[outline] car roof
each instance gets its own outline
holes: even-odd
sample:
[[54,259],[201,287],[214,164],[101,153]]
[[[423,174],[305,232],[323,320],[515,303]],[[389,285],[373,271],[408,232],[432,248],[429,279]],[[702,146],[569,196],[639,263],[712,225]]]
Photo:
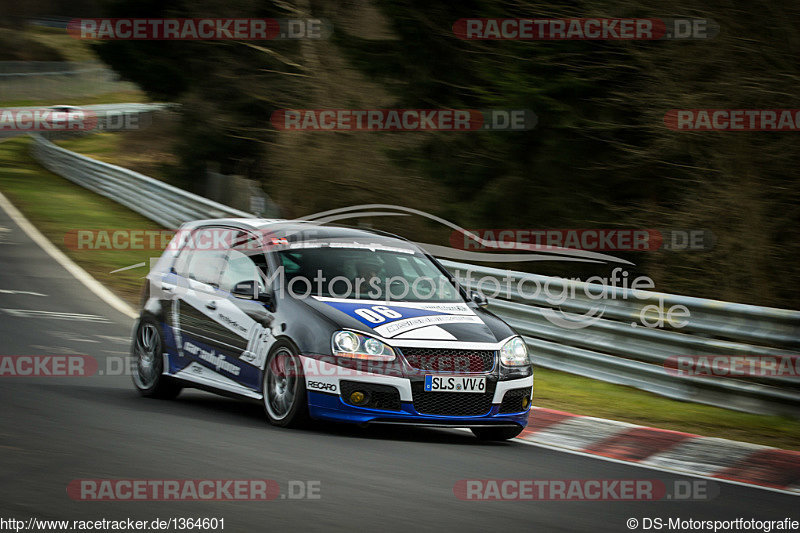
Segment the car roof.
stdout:
[[233,227],[246,230],[268,230],[273,237],[286,239],[293,242],[298,242],[309,239],[341,239],[376,238],[398,240],[408,242],[405,238],[389,233],[378,230],[335,225],[327,225],[299,220],[252,218],[222,218],[220,219],[208,219],[191,222],[184,225],[182,229],[192,229],[210,226],[220,226]]

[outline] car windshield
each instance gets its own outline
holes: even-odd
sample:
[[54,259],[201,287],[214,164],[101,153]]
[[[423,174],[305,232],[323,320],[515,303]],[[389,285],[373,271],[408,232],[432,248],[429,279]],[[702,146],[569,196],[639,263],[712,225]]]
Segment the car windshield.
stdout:
[[284,286],[293,294],[352,299],[387,300],[413,302],[463,302],[455,285],[425,256],[415,249],[373,244],[331,243],[296,243],[288,248],[278,252],[285,282]]

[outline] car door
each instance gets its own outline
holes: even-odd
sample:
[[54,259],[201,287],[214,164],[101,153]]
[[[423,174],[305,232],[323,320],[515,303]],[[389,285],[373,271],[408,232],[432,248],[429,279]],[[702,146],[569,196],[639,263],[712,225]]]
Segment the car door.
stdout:
[[229,229],[213,227],[207,227],[195,231],[176,261],[174,268],[179,287],[173,305],[173,326],[179,356],[186,357],[224,376],[224,359],[219,358],[225,347],[224,337],[228,330],[220,325],[217,315],[217,302],[222,298],[218,290],[220,276],[223,270],[228,249],[225,238],[212,238],[217,232],[234,231]]
[[[267,292],[266,279],[267,263],[258,238],[247,232],[241,232],[233,246],[227,252],[219,283],[219,292],[223,297],[217,300],[216,319],[225,331],[219,335],[221,349],[230,362],[240,367],[240,383],[254,390],[259,390],[261,375],[269,348],[274,340],[270,327],[272,316],[267,304],[259,300],[255,295]],[[234,288],[243,283],[259,289],[249,294],[234,294]]]

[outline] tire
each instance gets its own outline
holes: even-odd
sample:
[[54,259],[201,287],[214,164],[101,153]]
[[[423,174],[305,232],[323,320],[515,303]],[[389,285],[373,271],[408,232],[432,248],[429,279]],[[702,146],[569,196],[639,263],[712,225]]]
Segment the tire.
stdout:
[[162,333],[158,323],[154,320],[147,318],[142,318],[136,329],[132,344],[132,354],[133,360],[132,377],[135,386],[142,396],[151,398],[170,399],[176,398],[183,388],[171,378],[163,374],[164,364],[163,349],[164,343]]
[[516,437],[525,429],[521,427],[508,428],[510,427],[502,427],[494,428],[488,427],[490,428],[471,428],[471,430],[478,439],[484,441],[502,441],[511,439]]
[[287,341],[279,341],[273,349],[267,359],[262,380],[262,401],[269,423],[279,427],[301,427],[309,421],[308,407],[305,380],[297,348],[291,343]]

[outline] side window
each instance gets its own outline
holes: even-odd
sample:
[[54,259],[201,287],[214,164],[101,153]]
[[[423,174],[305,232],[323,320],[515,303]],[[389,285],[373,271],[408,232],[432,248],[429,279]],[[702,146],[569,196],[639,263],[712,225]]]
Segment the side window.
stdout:
[[214,286],[218,286],[220,275],[223,269],[225,262],[225,250],[196,250],[191,255],[187,270],[187,277],[196,281]]
[[261,274],[255,261],[248,255],[238,250],[231,250],[225,264],[219,286],[220,289],[230,292],[236,284],[244,281],[257,280],[260,292],[265,290]]
[[225,262],[227,251],[227,244],[230,240],[230,235],[233,230],[221,228],[201,228],[190,235],[177,257],[174,267],[176,273],[184,277],[217,287]]
[[263,276],[267,269],[266,258],[256,238],[244,233],[238,243],[228,252],[220,281],[219,289],[231,292],[235,285],[243,281],[256,280],[260,291],[265,291]]
[[184,246],[180,251],[177,257],[173,266],[174,271],[179,275],[184,277],[188,277],[188,265],[191,260],[191,257],[193,253],[193,247],[189,246]]

